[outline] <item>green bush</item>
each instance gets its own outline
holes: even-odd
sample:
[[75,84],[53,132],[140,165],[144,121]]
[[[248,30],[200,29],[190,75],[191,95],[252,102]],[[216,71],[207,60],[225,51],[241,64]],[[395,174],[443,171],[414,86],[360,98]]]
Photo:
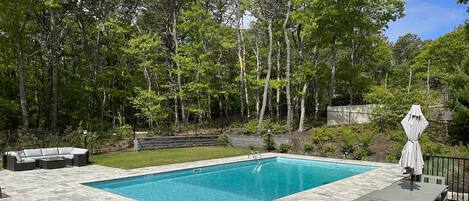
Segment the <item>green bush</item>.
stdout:
[[268,133],[264,134],[263,139],[264,143],[264,147],[267,151],[271,151],[276,149],[275,147],[275,143],[273,138],[273,134],[270,132],[266,132]]
[[314,132],[311,137],[311,141],[316,144],[325,143],[325,142],[329,142],[333,139],[334,133],[331,131],[333,130],[326,127],[316,127],[318,128],[314,128]]
[[133,131],[131,126],[127,124],[125,124],[123,125],[118,127],[114,130],[115,132],[116,137],[121,138],[128,139],[133,137]]
[[229,135],[225,134],[221,134],[220,136],[219,134],[218,140],[219,144],[223,146],[229,146],[231,145]]
[[325,144],[321,146],[321,152],[327,156],[334,156],[336,149],[331,145],[333,144]]
[[356,139],[355,133],[353,130],[350,126],[342,126],[338,127],[339,134],[341,135],[343,141],[342,150],[341,150],[342,152],[353,153],[354,150],[353,149],[354,142]]
[[282,143],[281,145],[280,143],[280,148],[279,148],[281,153],[288,153],[288,152],[292,147],[290,144],[286,143]]
[[[261,132],[261,133],[265,133],[270,129],[273,134],[282,134],[287,132],[287,130],[285,126],[281,124],[273,122],[269,120],[264,120],[263,123],[263,128]],[[248,135],[252,135],[257,133],[258,125],[258,121],[256,120],[251,120],[243,125],[244,133],[244,134]]]
[[359,149],[358,149],[354,155],[356,160],[361,160],[366,159],[366,158],[368,155],[367,151],[368,152],[365,148],[361,148]]
[[313,152],[314,148],[312,144],[304,144],[304,148],[303,146],[304,152],[309,154],[309,153]]
[[257,120],[252,120],[244,124],[243,128],[244,132],[245,135],[249,135],[256,134],[257,132],[257,124],[258,124]]
[[360,132],[357,137],[359,144],[361,144],[362,148],[366,149],[367,150],[369,146],[375,135],[374,131],[370,130],[365,130],[361,132]]

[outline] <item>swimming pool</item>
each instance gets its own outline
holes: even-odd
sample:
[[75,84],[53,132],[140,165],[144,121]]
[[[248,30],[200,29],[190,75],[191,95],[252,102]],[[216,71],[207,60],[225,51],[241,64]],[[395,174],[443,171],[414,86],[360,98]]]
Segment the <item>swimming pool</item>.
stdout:
[[85,185],[106,191],[137,200],[146,201],[247,201],[272,200],[313,188],[362,173],[375,169],[375,166],[354,165],[350,164],[288,158],[284,157],[275,157],[262,160],[259,167],[257,161],[249,161],[225,164],[212,166],[132,177],[87,183]]

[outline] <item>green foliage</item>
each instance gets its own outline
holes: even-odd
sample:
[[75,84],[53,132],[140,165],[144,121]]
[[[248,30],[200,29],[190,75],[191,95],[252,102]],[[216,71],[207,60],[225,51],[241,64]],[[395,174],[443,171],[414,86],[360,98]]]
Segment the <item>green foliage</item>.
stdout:
[[366,159],[366,158],[368,155],[367,151],[368,152],[366,149],[361,148],[357,150],[354,154],[354,158],[357,160],[362,160]]
[[288,153],[289,151],[292,147],[293,146],[287,143],[283,143],[281,144],[280,145],[279,149],[281,153]]
[[272,133],[270,132],[268,132],[263,135],[264,147],[267,151],[271,151],[276,149],[275,144],[274,137]]
[[225,146],[229,146],[231,145],[230,138],[228,134],[222,134],[220,135],[219,135],[218,139],[218,143],[221,145],[227,147]]
[[398,89],[394,88],[386,88],[382,86],[375,86],[371,88],[370,92],[365,95],[365,101],[378,105],[373,111],[374,113],[378,114],[376,121],[380,121],[385,125],[393,127],[397,126],[404,114],[406,114],[410,108],[411,105],[415,103],[419,103],[422,107],[424,114],[427,105],[431,105],[433,100],[425,98],[424,94],[419,90],[414,90],[408,91],[402,88]]
[[124,139],[129,139],[133,138],[133,131],[131,126],[127,124],[125,124],[118,127],[114,130],[115,132],[116,137]]
[[318,128],[314,128],[313,133],[311,136],[311,141],[316,144],[324,143],[329,142],[333,139],[334,135],[334,134],[332,131],[332,129],[325,127],[316,127]]
[[138,89],[137,87],[137,96],[131,100],[133,107],[141,111],[135,115],[137,116],[146,118],[149,124],[149,125],[153,125],[153,123],[158,121],[167,117],[168,113],[167,109],[165,109],[162,105],[162,104],[165,99],[165,97],[157,95],[154,91]]
[[342,152],[353,153],[354,149],[353,150],[354,143],[356,139],[357,135],[356,137],[354,130],[349,126],[340,126],[338,129],[338,131],[341,136],[343,141]]
[[313,153],[314,147],[312,144],[304,144],[303,150],[305,151],[303,152],[310,154],[312,151]]
[[[264,120],[263,127],[261,133],[265,133],[270,129],[273,134],[282,134],[287,132],[286,126],[278,123],[273,122],[269,120]],[[258,121],[256,120],[251,120],[243,125],[244,134],[249,135],[256,134],[258,130]]]
[[321,146],[321,154],[322,152],[325,156],[332,157],[335,155],[336,149],[332,144],[328,143]]

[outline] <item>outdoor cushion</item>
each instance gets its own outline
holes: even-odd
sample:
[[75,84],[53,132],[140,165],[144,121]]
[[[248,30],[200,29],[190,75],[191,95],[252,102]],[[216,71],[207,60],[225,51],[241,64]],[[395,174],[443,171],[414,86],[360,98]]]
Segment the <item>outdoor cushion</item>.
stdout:
[[42,150],[40,149],[25,149],[24,152],[25,156],[28,157],[33,157],[42,156]]
[[73,154],[84,154],[89,151],[86,149],[77,148],[73,148],[72,152],[70,153]]
[[43,151],[42,152],[43,156],[58,155],[59,153],[57,148],[45,148],[41,150]]
[[35,162],[35,160],[30,158],[22,158],[22,160],[21,161],[17,161],[17,163],[30,163]]
[[74,148],[72,147],[59,147],[58,150],[58,154],[63,155],[67,155],[71,153]]

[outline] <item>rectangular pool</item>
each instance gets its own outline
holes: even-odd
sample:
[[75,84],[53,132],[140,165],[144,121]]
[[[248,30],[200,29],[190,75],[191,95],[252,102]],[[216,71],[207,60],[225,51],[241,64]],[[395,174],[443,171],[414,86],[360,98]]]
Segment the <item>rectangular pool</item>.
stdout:
[[263,159],[256,171],[257,161],[249,161],[217,165],[213,166],[138,176],[118,179],[87,183],[85,185],[106,191],[137,200],[146,201],[249,201],[272,200],[310,189],[375,169],[375,166],[368,166],[310,160],[297,159],[281,157]]

